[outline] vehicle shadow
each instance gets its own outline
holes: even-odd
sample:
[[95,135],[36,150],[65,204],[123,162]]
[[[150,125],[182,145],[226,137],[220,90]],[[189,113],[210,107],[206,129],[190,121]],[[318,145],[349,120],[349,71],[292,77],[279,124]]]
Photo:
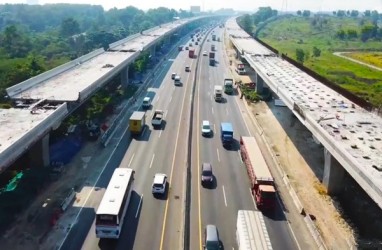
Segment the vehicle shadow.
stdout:
[[204,136],[202,133],[202,137],[209,139],[214,137],[214,132],[215,131],[211,130],[211,133],[207,135],[205,134]]
[[226,145],[228,146],[223,146],[223,148],[229,151],[238,151],[240,149],[240,145],[239,141],[234,138],[233,139],[233,140],[230,146]]
[[156,199],[166,201],[168,198],[170,190],[169,189],[169,184],[167,181],[166,186],[166,190],[164,194],[153,194],[153,197]]
[[218,182],[216,177],[217,176],[213,175],[213,181],[211,182],[201,182],[202,187],[206,189],[216,189],[217,187]]
[[225,97],[221,97],[223,98],[219,101],[220,102],[214,101],[219,104],[223,104],[227,103],[227,99]]
[[137,141],[149,141],[149,140],[151,133],[150,127],[147,125],[146,124],[141,134],[137,135],[131,134],[131,138],[136,140]]

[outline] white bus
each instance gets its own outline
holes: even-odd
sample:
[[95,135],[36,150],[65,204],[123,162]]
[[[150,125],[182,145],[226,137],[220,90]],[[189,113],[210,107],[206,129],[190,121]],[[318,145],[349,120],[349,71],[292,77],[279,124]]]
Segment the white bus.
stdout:
[[117,168],[114,172],[106,190],[96,213],[96,218],[95,222],[96,228],[96,238],[111,238],[118,239],[120,235],[122,228],[126,212],[130,201],[131,193],[133,189],[134,174],[135,172],[134,170],[127,168]]

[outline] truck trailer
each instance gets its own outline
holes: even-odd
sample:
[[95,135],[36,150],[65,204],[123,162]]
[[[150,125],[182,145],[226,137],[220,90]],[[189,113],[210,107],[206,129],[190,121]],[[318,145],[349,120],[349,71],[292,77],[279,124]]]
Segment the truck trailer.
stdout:
[[219,102],[222,101],[223,95],[222,97],[223,93],[223,89],[222,86],[218,85],[215,85],[214,88],[214,97],[215,101]]
[[132,135],[140,135],[142,132],[144,128],[146,120],[145,122],[145,118],[146,118],[145,112],[139,111],[135,111],[131,116],[129,120],[129,130]]
[[209,55],[209,64],[210,66],[214,66],[215,64],[215,53],[214,52],[210,52]]
[[190,48],[189,51],[189,58],[194,58],[195,54],[195,49],[194,48]]
[[272,250],[272,247],[269,235],[265,225],[263,214],[259,211],[243,210],[239,210],[237,215],[236,234],[237,245],[239,250]]
[[271,174],[267,164],[257,143],[254,137],[242,136],[240,139],[240,151],[242,159],[246,167],[250,182],[253,196],[254,196],[257,207],[261,210],[274,210],[276,203],[276,193],[273,176]]
[[228,148],[232,146],[234,138],[233,137],[233,129],[232,124],[227,122],[223,122],[220,127],[221,129],[221,135],[220,135],[223,146],[224,147],[228,147]]
[[228,94],[232,94],[233,92],[233,79],[231,78],[225,78],[224,81],[224,85],[223,83],[224,88],[224,92]]

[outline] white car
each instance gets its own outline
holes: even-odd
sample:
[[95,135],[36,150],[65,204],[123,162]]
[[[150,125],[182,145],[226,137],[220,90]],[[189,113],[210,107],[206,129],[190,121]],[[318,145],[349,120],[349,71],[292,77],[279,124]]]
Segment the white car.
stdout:
[[155,194],[164,194],[166,191],[167,177],[166,175],[161,173],[157,173],[156,175],[155,173],[154,180],[152,186],[152,193]]
[[203,56],[207,56],[207,52],[205,51],[203,51]]
[[202,125],[202,135],[205,136],[210,136],[212,132],[210,124],[211,123],[207,120],[203,120]]
[[149,108],[151,105],[151,98],[149,97],[145,97],[143,100],[142,107],[145,108]]

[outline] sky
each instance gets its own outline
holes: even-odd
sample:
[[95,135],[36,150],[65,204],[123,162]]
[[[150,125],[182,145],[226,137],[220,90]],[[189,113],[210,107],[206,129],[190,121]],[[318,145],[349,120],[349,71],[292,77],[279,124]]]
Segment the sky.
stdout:
[[295,11],[298,10],[325,11],[329,11],[341,9],[344,10],[351,10],[355,9],[360,11],[367,10],[376,10],[382,13],[382,0],[223,0],[144,0],[0,0],[0,4],[9,3],[26,3],[29,1],[34,2],[38,1],[39,4],[56,3],[87,4],[102,5],[105,10],[115,7],[120,9],[131,5],[143,10],[147,10],[151,8],[163,7],[188,10],[191,5],[201,6],[205,10],[216,10],[222,8],[232,8],[236,10],[256,11],[258,7],[264,7],[269,6],[274,9],[281,10]]

